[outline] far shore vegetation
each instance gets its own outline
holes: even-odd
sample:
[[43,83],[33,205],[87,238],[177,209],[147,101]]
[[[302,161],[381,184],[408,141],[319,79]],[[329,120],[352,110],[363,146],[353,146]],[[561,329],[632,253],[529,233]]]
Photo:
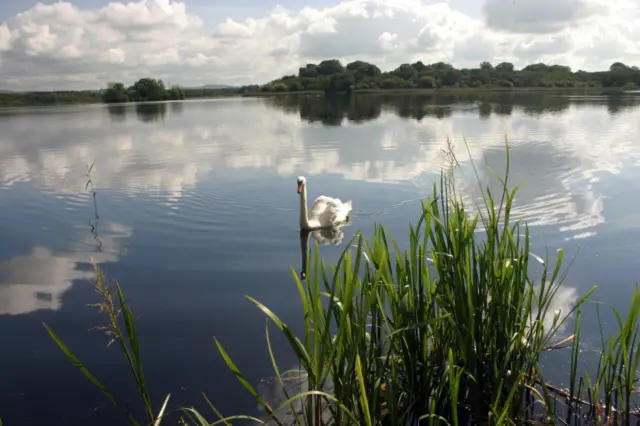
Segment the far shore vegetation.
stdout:
[[478,68],[457,69],[450,64],[442,62],[427,64],[419,61],[412,64],[406,63],[391,71],[383,72],[376,65],[361,61],[354,61],[344,66],[339,60],[332,59],[309,65],[299,68],[297,75],[288,75],[262,86],[248,86],[245,91],[282,92],[313,91],[336,92],[393,90],[443,90],[503,90],[616,88],[633,90],[640,86],[640,70],[634,66],[629,66],[619,62],[613,63],[607,71],[589,72],[580,70],[573,72],[570,67],[561,65],[531,64],[517,71],[512,63],[504,62],[494,65],[486,61],[481,63]]
[[[518,187],[508,182],[510,158],[507,144],[505,177],[494,174],[499,191],[481,187],[479,202],[464,202],[455,182],[471,177],[481,184],[475,165],[466,177],[448,142],[449,161],[431,195],[422,201],[422,213],[408,228],[408,244],[401,248],[381,223],[375,225],[371,239],[357,231],[335,265],[325,265],[317,248],[302,250],[305,279],[292,268],[291,291],[301,299],[303,332],[298,335],[268,307],[247,295],[246,300],[265,315],[267,351],[261,356],[271,359],[273,380],[285,396],[281,406],[270,406],[225,349],[226,342],[214,338],[219,355],[230,369],[218,373],[236,377],[261,408],[263,414],[231,413],[204,395],[202,408],[172,406],[169,394],[161,400],[150,398],[154,378],[144,374],[141,360],[152,355],[140,348],[135,319],[119,283],[112,288],[100,268],[95,266],[99,310],[107,316],[106,325],[99,327],[122,350],[141,398],[136,416],[91,373],[46,323],[44,328],[77,367],[135,425],[185,424],[192,425],[233,424],[242,419],[261,424],[398,426],[411,425],[484,425],[567,424],[637,425],[639,413],[635,404],[638,383],[640,294],[637,285],[630,289],[627,315],[613,310],[616,320],[609,336],[600,329],[601,350],[591,371],[583,372],[584,352],[580,350],[582,309],[591,298],[596,285],[584,294],[566,311],[552,309],[567,272],[561,248],[552,254],[530,252],[532,235],[526,223],[511,218]],[[541,360],[549,352],[563,352],[568,360],[562,387],[546,376]],[[282,335],[300,364],[292,371],[281,371],[272,346],[274,332]],[[570,335],[558,333],[565,326]]]
[[615,93],[640,88],[640,68],[619,62],[613,63],[608,70],[590,72],[582,70],[573,71],[570,67],[562,65],[532,64],[517,70],[512,63],[504,62],[495,65],[485,61],[476,68],[457,69],[450,64],[442,62],[426,64],[420,61],[411,64],[405,63],[390,71],[383,71],[376,65],[358,60],[345,65],[337,59],[328,59],[315,64],[311,63],[299,68],[297,74],[287,75],[267,83],[235,87],[227,86],[186,87],[174,85],[167,86],[161,79],[146,77],[140,79],[128,87],[120,82],[109,83],[106,88],[98,90],[70,91],[38,91],[22,92],[0,91],[0,107],[100,103],[148,102],[174,100],[239,96],[260,96],[287,93],[312,94],[347,93],[409,92],[496,91],[577,91],[603,93]]

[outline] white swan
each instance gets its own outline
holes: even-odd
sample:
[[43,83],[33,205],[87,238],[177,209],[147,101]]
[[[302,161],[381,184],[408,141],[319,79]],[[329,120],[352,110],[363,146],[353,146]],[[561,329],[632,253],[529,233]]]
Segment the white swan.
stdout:
[[350,200],[344,203],[339,199],[329,197],[322,195],[317,198],[311,208],[311,215],[309,216],[307,212],[307,201],[306,178],[303,176],[299,176],[297,181],[298,185],[298,194],[300,194],[300,228],[303,230],[311,230],[336,226],[349,220],[349,213],[352,209],[352,201]]

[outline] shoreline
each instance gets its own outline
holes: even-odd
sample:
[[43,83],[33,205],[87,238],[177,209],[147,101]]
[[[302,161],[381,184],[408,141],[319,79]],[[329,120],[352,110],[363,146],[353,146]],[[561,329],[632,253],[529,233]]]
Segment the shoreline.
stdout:
[[[302,90],[300,91],[254,91],[241,93],[235,91],[223,92],[215,95],[190,97],[180,100],[170,100],[135,102],[107,103],[101,101],[97,91],[87,95],[87,91],[15,92],[0,92],[0,109],[57,106],[92,105],[107,105],[118,106],[152,104],[210,99],[243,98],[252,97],[256,98],[287,95],[310,96],[308,95],[324,96],[328,94],[321,90]],[[523,87],[519,88],[499,87],[467,88],[445,87],[437,89],[410,88],[406,89],[355,89],[351,93],[343,92],[336,92],[329,94],[330,96],[361,95],[419,95],[458,94],[462,95],[519,93],[572,94],[580,93],[602,95],[640,94],[638,91],[626,91],[619,87],[575,87],[571,88]],[[26,98],[35,94],[53,96],[64,94],[65,96],[82,95],[79,99],[71,99],[67,101],[47,102],[24,102]],[[13,98],[16,102],[2,103],[3,97]]]
[[[409,89],[357,89],[352,91],[353,94],[431,94],[463,94],[486,93],[505,93],[509,92],[518,93],[577,93],[581,92],[586,93],[619,94],[627,93],[622,88],[592,87],[557,88],[535,87],[510,88],[504,87],[470,88],[466,88],[444,87],[446,88],[432,89],[411,88]],[[242,94],[241,96],[248,97],[258,97],[278,95],[324,95],[326,92],[319,90],[306,90],[304,91],[283,91],[251,92]],[[340,94],[344,95],[348,92],[334,92],[333,94]],[[632,90],[628,92],[634,93]]]

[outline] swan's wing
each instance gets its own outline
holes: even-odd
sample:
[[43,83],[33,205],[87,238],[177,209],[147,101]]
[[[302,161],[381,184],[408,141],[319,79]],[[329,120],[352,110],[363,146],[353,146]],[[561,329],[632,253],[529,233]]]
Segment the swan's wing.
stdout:
[[350,211],[352,210],[352,201],[350,200],[344,203],[342,203],[339,199],[335,199],[336,203],[336,220],[339,222],[344,222],[346,221]]
[[311,217],[317,221],[323,226],[329,225],[335,223],[337,219],[339,219],[342,203],[339,199],[336,199],[322,195],[315,200],[311,210]]
[[341,210],[340,215],[344,217],[346,220],[346,218],[351,211],[352,209],[352,200],[348,200],[347,202],[341,204]]

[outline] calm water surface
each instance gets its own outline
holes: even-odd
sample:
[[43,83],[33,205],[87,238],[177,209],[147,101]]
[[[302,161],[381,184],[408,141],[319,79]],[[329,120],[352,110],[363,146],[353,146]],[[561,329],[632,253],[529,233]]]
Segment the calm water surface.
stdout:
[[[485,160],[500,173],[504,170],[504,133],[510,137],[513,182],[526,181],[517,198],[517,216],[529,219],[537,252],[565,248],[568,261],[578,254],[555,304],[566,309],[594,284],[599,286],[594,297],[625,312],[633,285],[640,277],[640,217],[637,212],[640,196],[640,97],[610,97],[509,94],[460,97],[358,96],[353,99],[296,98],[215,100],[119,107],[91,106],[0,111],[0,417],[6,425],[65,424],[122,424],[124,419],[64,356],[43,329],[42,321],[52,327],[78,356],[129,407],[140,407],[135,385],[116,346],[105,348],[108,336],[88,329],[107,320],[88,304],[98,300],[91,284],[90,258],[94,258],[111,277],[120,281],[138,316],[146,373],[157,407],[167,392],[172,394],[171,406],[192,405],[204,409],[202,391],[226,414],[259,414],[256,406],[223,363],[212,338],[218,338],[251,382],[257,384],[272,373],[264,339],[265,317],[242,296],[249,294],[267,305],[297,330],[301,312],[290,268],[301,269],[296,176],[307,175],[310,202],[321,193],[354,202],[353,222],[333,244],[321,246],[323,258],[333,262],[358,228],[370,235],[375,221],[383,224],[405,245],[408,225],[420,215],[420,200],[429,194],[446,157],[443,151],[450,137],[463,166],[468,158],[461,137],[466,137],[484,185],[491,182],[482,165]],[[593,313],[586,316],[585,353],[593,353],[598,344]],[[283,368],[292,368],[294,357],[282,348],[276,353]],[[87,166],[94,163],[91,176],[96,198],[87,185]],[[479,195],[472,185],[463,188],[470,197]],[[561,363],[549,363],[550,371],[562,369]]]

